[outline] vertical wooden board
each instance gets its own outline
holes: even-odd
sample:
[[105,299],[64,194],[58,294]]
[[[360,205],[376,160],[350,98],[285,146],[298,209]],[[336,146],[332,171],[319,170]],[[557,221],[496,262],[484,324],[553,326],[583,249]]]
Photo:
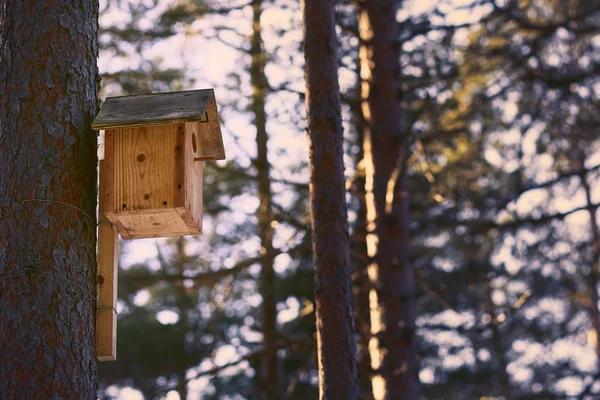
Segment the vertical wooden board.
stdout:
[[114,163],[117,174],[114,179],[115,184],[114,197],[112,208],[115,213],[146,209],[157,209],[174,208],[175,190],[175,154],[177,124],[132,128],[121,128],[117,130],[115,137],[115,156]]
[[99,209],[113,224],[117,222],[115,217],[113,208],[114,200],[115,150],[115,142],[116,130],[113,129],[105,131],[104,144],[104,159],[101,163],[103,176],[100,181],[99,205]]
[[185,124],[183,123],[177,125],[175,154],[174,158],[175,164],[175,176],[173,184],[174,186],[174,207],[176,208],[185,206],[185,166],[186,168],[185,159]]
[[202,145],[202,152],[199,153],[199,157],[208,160],[218,160],[225,159],[225,155],[223,141],[219,121],[217,107],[214,96],[207,107],[206,112],[208,118],[208,122],[201,122],[199,126]]
[[[198,137],[202,123],[196,122],[185,123],[186,140],[185,159],[186,170],[185,179],[185,208],[190,212],[191,216],[197,227],[198,233],[202,233],[202,193],[203,187],[202,183],[203,177],[203,162],[195,159],[204,154],[203,143]],[[188,218],[183,219],[188,221]]]
[[98,267],[97,271],[98,291],[98,311],[96,319],[96,358],[100,361],[116,361],[116,332],[117,317],[116,313],[117,297],[118,251],[118,236],[116,228],[110,224],[103,211],[107,197],[107,191],[111,185],[105,159],[99,162],[99,174],[100,178],[99,189],[99,212],[98,241]]

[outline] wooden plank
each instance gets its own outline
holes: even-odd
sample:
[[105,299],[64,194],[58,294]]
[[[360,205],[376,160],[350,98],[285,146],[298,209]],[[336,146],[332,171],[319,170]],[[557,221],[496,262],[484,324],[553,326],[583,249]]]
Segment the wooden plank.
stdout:
[[202,120],[207,106],[214,97],[214,91],[210,89],[196,90],[131,96],[109,97],[103,104],[92,125],[95,130],[119,127],[126,127],[143,126]]
[[183,207],[177,207],[176,210],[180,217],[182,222],[186,225],[189,230],[188,235],[198,235],[202,233],[202,215],[195,217],[187,208]]
[[[204,142],[200,140],[196,139],[196,147],[194,150],[194,135],[197,135],[204,123],[192,122],[185,124],[186,138],[185,161],[186,167],[185,190],[185,207],[191,215],[189,216],[185,215],[180,212],[180,214],[187,225],[193,232],[193,234],[198,234],[202,233],[203,189],[203,162],[195,160],[197,156],[204,153]],[[192,222],[197,229],[194,232],[192,228]]]
[[184,124],[172,124],[132,128],[119,128],[114,135],[114,150],[113,162],[116,173],[113,183],[114,189],[113,202],[108,217],[116,226],[123,239],[146,238],[189,235],[191,232],[174,208],[184,205],[185,169],[185,133]]
[[135,238],[150,238],[161,237],[191,235],[190,229],[182,219],[176,209],[172,208],[167,210],[150,210],[153,212],[138,212],[134,211],[117,215],[120,224],[122,225],[126,235],[121,234],[124,239]]
[[104,144],[105,147],[103,164],[103,179],[100,181],[99,208],[112,224],[116,223],[116,219],[110,216],[113,214],[114,194],[115,157],[115,142],[116,130],[112,129],[105,131]]
[[117,130],[115,141],[115,154],[114,159],[115,169],[118,173],[114,180],[114,194],[112,210],[115,214],[143,209],[160,209],[175,208],[175,154],[178,124],[133,128],[121,128]]
[[176,143],[174,159],[175,163],[173,187],[174,193],[174,208],[183,207],[185,203],[185,167],[186,169],[185,160],[185,124],[178,124],[176,132]]
[[208,119],[208,122],[201,122],[199,125],[200,133],[202,144],[202,150],[197,157],[205,160],[220,160],[225,159],[225,154],[223,141],[220,126],[216,102],[213,96],[208,106],[206,111]]
[[99,188],[99,216],[98,237],[98,265],[97,274],[98,290],[97,295],[98,301],[97,305],[98,311],[96,318],[96,345],[95,350],[97,361],[116,361],[117,319],[116,309],[117,303],[118,250],[118,236],[116,228],[110,224],[103,211],[106,198],[107,181],[104,169],[105,161],[101,160],[99,166],[100,183]]

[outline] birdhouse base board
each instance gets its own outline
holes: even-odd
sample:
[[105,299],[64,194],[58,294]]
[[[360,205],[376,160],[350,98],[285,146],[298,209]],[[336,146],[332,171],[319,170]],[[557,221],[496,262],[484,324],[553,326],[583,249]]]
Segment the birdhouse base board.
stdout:
[[196,222],[190,212],[184,207],[178,207],[169,209],[149,209],[128,211],[120,213],[106,213],[107,219],[116,226],[117,230],[123,239],[133,239],[197,235],[202,233],[201,224],[201,218]]

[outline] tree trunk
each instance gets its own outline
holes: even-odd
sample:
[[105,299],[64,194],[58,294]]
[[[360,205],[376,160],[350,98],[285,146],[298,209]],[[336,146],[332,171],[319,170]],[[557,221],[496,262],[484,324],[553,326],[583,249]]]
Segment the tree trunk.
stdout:
[[85,399],[96,398],[96,367],[94,351],[94,333],[96,261],[95,255],[96,168],[96,134],[90,127],[98,107],[97,35],[98,1],[12,1],[0,0],[0,153],[2,157],[0,164],[0,399],[40,399],[44,398]]
[[[186,332],[191,331],[189,313],[195,308],[194,301],[191,299],[183,279],[173,282],[173,293],[175,296],[175,303],[178,309],[179,315],[179,319],[176,323]],[[185,250],[186,242],[184,236],[173,239],[175,247],[176,256],[173,262],[173,268],[178,276],[185,276],[186,266],[189,262],[189,257]],[[176,373],[177,379],[176,391],[178,392],[180,400],[188,400],[188,394],[187,365],[182,365]],[[184,344],[183,349],[187,348]],[[192,296],[197,295],[195,292]]]
[[357,196],[359,200],[356,219],[350,239],[351,247],[351,260],[353,273],[355,277],[354,282],[355,310],[356,328],[358,335],[357,344],[358,350],[357,361],[357,365],[359,373],[359,380],[360,398],[364,400],[369,400],[373,398],[372,394],[371,371],[371,360],[369,350],[369,344],[371,336],[370,312],[369,303],[369,295],[371,285],[367,274],[368,260],[366,245],[365,240],[367,234],[366,227],[366,205],[364,199],[365,195],[364,190],[364,178],[360,177],[354,181],[354,187],[357,192]]
[[369,125],[365,133],[364,149],[365,157],[367,218],[367,247],[370,260],[369,275],[373,288],[370,298],[371,308],[371,332],[373,336],[370,344],[371,364],[374,371],[372,382],[374,399],[417,399],[419,395],[418,366],[416,358],[414,272],[409,260],[409,206],[406,167],[408,139],[402,120],[398,32],[396,14],[399,1],[395,0],[369,1],[360,2],[359,28],[363,45],[361,49],[361,64],[363,112]]
[[315,273],[315,292],[320,399],[357,399],[358,389],[356,373],[352,285],[349,252],[349,237],[345,196],[343,153],[343,136],[337,68],[337,38],[335,32],[334,0],[304,0],[302,4],[305,43],[307,124],[309,142],[310,194],[313,258]]
[[[483,304],[490,319],[489,326],[491,333],[491,352],[495,361],[496,377],[499,384],[499,390],[505,399],[513,399],[510,378],[508,371],[508,367],[509,361],[507,360],[505,347],[502,337],[502,333],[499,326],[502,320],[499,320],[492,297],[493,292],[492,283],[489,277],[485,277],[485,281],[483,286]],[[490,265],[491,254],[488,254],[486,263]],[[492,389],[494,384],[490,382]]]
[[[371,335],[369,296],[371,285],[368,275],[369,258],[367,253],[366,238],[367,234],[366,221],[365,182],[363,162],[364,154],[361,146],[355,157],[356,163],[356,170],[352,180],[351,191],[352,195],[359,202],[356,211],[356,218],[352,227],[352,232],[350,236],[350,256],[353,274],[355,305],[355,322],[357,334],[357,359],[359,391],[361,400],[373,400],[371,378],[371,360],[369,350],[369,343]],[[360,105],[360,98],[355,106],[351,107],[353,115],[352,120],[357,132],[357,143],[363,143],[365,130],[364,117]],[[360,94],[360,86],[356,90]],[[356,60],[358,66],[360,60]]]
[[[591,188],[587,180],[587,174],[583,173],[580,177],[581,182],[585,192],[588,211],[590,219],[591,239],[591,258],[592,256],[591,268],[588,279],[588,284],[590,295],[590,300],[589,313],[591,324],[596,336],[595,348],[597,359],[597,363],[600,367],[600,314],[599,305],[600,299],[598,293],[598,283],[600,272],[599,264],[600,260],[600,232],[596,214],[598,209],[593,205],[592,198],[592,193]],[[581,169],[585,164],[581,161]]]
[[262,318],[263,344],[265,355],[261,360],[259,379],[261,398],[267,400],[278,400],[278,376],[276,311],[274,259],[273,238],[274,230],[272,223],[274,219],[272,207],[272,198],[270,182],[270,166],[268,158],[268,134],[266,128],[266,118],[265,105],[268,86],[267,78],[265,74],[265,66],[267,57],[263,46],[261,21],[262,7],[263,0],[254,0],[252,4],[253,14],[253,29],[250,52],[251,57],[250,76],[253,92],[251,105],[256,131],[257,156],[255,160],[255,166],[257,171],[259,204],[256,214],[258,222],[258,231],[261,242],[262,252],[260,287],[260,291],[262,298]]

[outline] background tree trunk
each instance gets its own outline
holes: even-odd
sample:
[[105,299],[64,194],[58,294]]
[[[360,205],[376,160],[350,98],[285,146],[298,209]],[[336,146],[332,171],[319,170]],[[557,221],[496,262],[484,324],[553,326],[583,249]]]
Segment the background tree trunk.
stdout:
[[[190,312],[194,312],[195,305],[185,284],[183,279],[173,283],[173,288],[172,292],[174,296],[175,304],[178,310],[179,319],[174,326],[179,326],[182,331],[189,331],[191,325],[189,316]],[[186,252],[186,241],[184,237],[178,237],[173,239],[175,247],[175,258],[173,263],[173,267],[176,273],[180,276],[185,276],[186,268],[193,262]],[[187,366],[184,362],[176,373],[177,380],[176,391],[178,392],[180,400],[188,400],[188,393]],[[161,264],[163,272],[168,273],[166,262]],[[182,347],[184,350],[189,345],[186,343]],[[157,252],[160,252],[160,248],[157,244]],[[164,261],[164,256],[159,258]]]
[[[600,271],[599,263],[600,261],[600,231],[597,218],[597,208],[592,201],[592,190],[588,181],[587,173],[583,172],[580,177],[582,187],[584,188],[590,221],[591,239],[591,264],[587,282],[590,294],[589,315],[591,323],[596,339],[595,344],[595,348],[597,360],[597,365],[600,365],[600,312],[599,307],[600,299],[598,293],[598,283]],[[580,162],[582,170],[584,167],[584,161]]]
[[[493,289],[491,279],[485,276],[483,284],[483,293],[484,297],[482,302],[484,306],[485,311],[488,315],[490,321],[488,326],[491,332],[491,346],[490,351],[494,358],[497,366],[496,370],[497,376],[496,376],[499,386],[499,392],[503,395],[505,399],[511,399],[515,397],[512,394],[510,378],[508,371],[508,361],[506,356],[506,352],[502,337],[502,333],[499,325],[502,323],[503,319],[500,319],[493,300]],[[490,255],[488,255],[487,260],[490,260]],[[490,382],[491,387],[494,385]]]
[[[355,325],[357,333],[357,361],[359,390],[361,400],[373,400],[371,378],[371,359],[369,351],[369,344],[371,337],[371,330],[369,296],[371,289],[371,284],[368,274],[369,257],[367,251],[366,239],[367,233],[367,212],[365,198],[365,178],[363,162],[364,154],[361,146],[355,156],[356,168],[352,181],[351,192],[357,201],[356,212],[356,217],[350,237],[350,256],[353,274],[353,289],[355,309]],[[352,107],[353,116],[352,121],[358,134],[357,143],[362,144],[364,140],[364,132],[366,128],[362,111],[360,98],[357,98],[357,104]],[[357,65],[360,65],[360,60],[357,60]],[[356,93],[360,93],[359,86]]]
[[313,260],[315,271],[315,293],[320,391],[320,399],[357,399],[358,387],[356,375],[353,303],[349,249],[349,239],[344,179],[343,148],[343,136],[337,68],[337,41],[335,30],[334,0],[304,0],[302,3],[305,39],[307,124],[310,148],[309,157]]
[[96,135],[90,126],[98,107],[97,36],[98,1],[2,1],[0,8],[0,213],[0,399],[39,399],[43,398],[96,399],[96,366],[94,352],[95,279],[96,275],[95,243],[96,177]]
[[396,12],[400,2],[396,0],[373,1],[369,0],[360,3],[359,29],[363,45],[361,49],[361,64],[363,112],[368,124],[364,144],[366,183],[367,227],[367,252],[372,261],[369,267],[369,275],[373,288],[370,298],[372,339],[370,344],[371,364],[375,373],[372,379],[374,399],[417,399],[419,395],[418,372],[415,341],[415,301],[414,274],[409,258],[409,202],[406,169],[408,146],[408,135],[402,121],[403,113],[401,102],[398,25],[396,18]]
[[254,0],[252,4],[253,14],[253,29],[250,52],[251,57],[250,76],[253,92],[251,105],[256,131],[257,156],[255,160],[255,166],[257,171],[259,206],[256,213],[258,221],[258,232],[261,242],[262,252],[260,290],[262,298],[262,321],[263,343],[265,355],[261,360],[260,373],[260,384],[261,398],[268,400],[278,400],[278,379],[276,311],[274,257],[273,239],[274,229],[272,223],[274,219],[272,207],[272,198],[270,180],[270,166],[268,158],[268,134],[266,128],[266,117],[265,106],[268,84],[265,69],[267,57],[263,47],[261,20],[263,0]]

